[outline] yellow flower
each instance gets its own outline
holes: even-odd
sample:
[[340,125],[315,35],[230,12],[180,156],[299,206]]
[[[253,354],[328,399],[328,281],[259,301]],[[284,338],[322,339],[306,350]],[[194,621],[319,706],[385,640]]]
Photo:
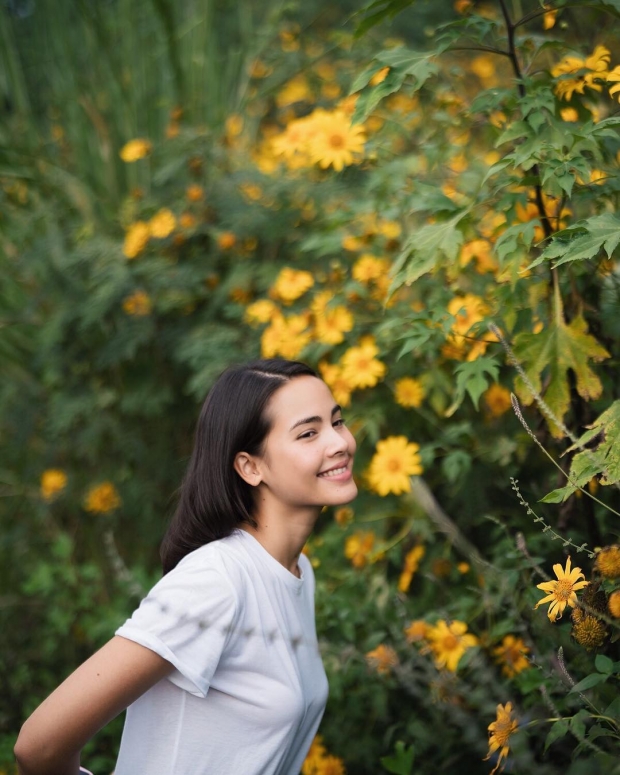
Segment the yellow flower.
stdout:
[[201,185],[196,184],[192,184],[187,187],[186,192],[186,198],[191,202],[197,202],[202,200],[204,196],[204,190]]
[[152,144],[147,139],[137,138],[126,143],[120,151],[119,154],[122,160],[127,163],[133,162],[147,156],[152,151]]
[[511,678],[531,666],[525,656],[530,650],[522,639],[510,634],[504,637],[501,645],[492,650],[496,661],[502,665],[502,672],[506,677]]
[[152,309],[152,303],[150,298],[146,292],[139,290],[124,299],[123,304],[123,309],[129,316],[145,316],[149,315]]
[[264,330],[261,339],[261,353],[263,358],[271,358],[279,355],[288,359],[295,359],[310,341],[311,337],[308,328],[308,319],[306,315],[293,315],[288,317],[279,316],[274,319],[270,326]]
[[354,163],[357,157],[363,153],[365,140],[364,128],[360,125],[352,125],[348,116],[342,111],[335,111],[331,114],[325,113],[317,118],[317,122],[319,130],[308,139],[308,152],[312,161],[324,169],[331,166],[337,171],[341,171],[344,166],[348,166]]
[[506,759],[509,753],[509,742],[511,735],[515,733],[518,728],[518,724],[517,720],[512,718],[512,703],[508,702],[505,706],[498,704],[496,711],[496,720],[488,726],[489,734],[489,752],[483,761],[487,761],[495,752],[499,750],[498,762],[489,775],[494,775],[502,763],[502,759]]
[[430,627],[426,636],[433,654],[436,667],[440,669],[445,668],[449,671],[456,672],[458,664],[465,651],[478,645],[478,638],[467,631],[467,625],[463,622],[455,620],[449,623],[440,619],[434,626]]
[[322,760],[319,764],[316,771],[316,775],[346,775],[346,770],[343,761],[339,758],[333,755],[329,755],[322,759]]
[[383,235],[386,239],[390,240],[394,240],[398,238],[402,231],[400,224],[398,222],[390,220],[382,220],[379,224],[379,233]]
[[340,406],[345,407],[349,406],[351,401],[351,394],[353,387],[349,381],[343,375],[343,371],[341,366],[334,364],[329,364],[325,362],[320,362],[319,367],[323,379],[330,389],[336,401]]
[[576,109],[571,107],[567,107],[560,110],[560,115],[563,121],[570,122],[577,122],[579,119],[579,115]]
[[310,272],[284,267],[278,275],[272,288],[273,294],[287,304],[299,298],[311,288],[314,284],[314,278]]
[[227,137],[232,138],[238,137],[242,133],[244,124],[243,117],[238,114],[233,114],[227,118],[225,124],[225,130]]
[[467,334],[474,324],[483,320],[486,310],[486,306],[481,298],[473,294],[465,294],[467,295],[454,297],[448,304],[448,312],[455,317],[452,328],[455,333],[463,335]]
[[[558,9],[549,10],[543,14],[543,29],[546,30],[552,29],[555,26]],[[548,8],[547,3],[543,7]]]
[[245,196],[252,201],[256,201],[260,200],[263,194],[263,190],[259,185],[249,182],[245,182],[240,185],[240,189]]
[[614,83],[614,85],[609,87],[609,92],[610,96],[614,96],[616,93],[620,92],[620,64],[612,69],[608,74],[606,79],[608,83]]
[[614,590],[610,595],[608,601],[608,609],[611,614],[614,618],[620,618],[620,590]]
[[232,232],[228,231],[224,231],[218,235],[217,239],[217,243],[221,250],[228,250],[234,247],[236,243],[236,235]]
[[470,571],[470,567],[469,563],[465,562],[461,562],[457,564],[457,570],[462,574],[466,574]]
[[276,156],[281,156],[292,168],[312,164],[307,154],[307,149],[309,138],[318,131],[315,119],[318,111],[314,113],[288,123],[284,132],[271,139],[271,149]]
[[264,78],[271,74],[273,68],[268,66],[264,64],[261,60],[257,59],[248,67],[248,73],[251,78],[258,79]]
[[585,59],[573,56],[567,56],[551,69],[551,73],[555,78],[559,78],[555,87],[556,94],[569,102],[574,92],[584,95],[585,87],[601,92],[603,87],[595,81],[595,78],[606,80],[609,74],[608,69],[611,56],[609,51],[606,47],[599,45],[590,56]]
[[197,222],[196,218],[193,214],[188,212],[185,212],[180,215],[179,221],[179,225],[184,229],[191,229],[195,226]]
[[286,107],[297,102],[306,101],[310,101],[314,98],[307,80],[304,75],[298,75],[288,81],[276,96],[276,103],[278,107]]
[[320,736],[316,735],[312,743],[302,766],[301,775],[347,775],[342,760],[332,755],[328,754]]
[[564,570],[559,562],[552,567],[558,579],[541,583],[536,586],[549,594],[538,602],[534,608],[537,609],[542,603],[551,602],[548,612],[548,617],[552,622],[561,617],[566,606],[574,607],[577,602],[576,591],[588,585],[588,581],[578,581],[585,578],[580,568],[576,566],[571,572],[571,560],[569,556]]
[[98,513],[107,513],[117,508],[121,502],[119,495],[114,485],[110,482],[106,481],[97,486],[91,487],[87,493],[84,503],[84,507],[86,511]]
[[354,510],[350,507],[341,507],[336,509],[334,513],[334,519],[337,524],[341,527],[346,527],[353,521],[354,515]]
[[302,775],[317,775],[320,764],[328,752],[322,742],[322,738],[320,735],[316,735],[313,740],[305,759],[301,771]]
[[420,475],[423,471],[419,454],[419,445],[408,441],[405,436],[391,436],[377,443],[376,452],[371,461],[367,476],[370,487],[383,497],[390,493],[399,494],[410,491],[411,486],[409,477],[413,475]]
[[408,643],[417,643],[426,639],[430,626],[425,620],[414,620],[405,628],[404,632]]
[[425,396],[425,390],[420,380],[409,377],[404,377],[396,382],[395,389],[395,399],[398,404],[406,408],[416,408],[420,406]]
[[150,233],[152,237],[162,239],[168,237],[176,227],[176,218],[170,209],[166,208],[162,208],[152,217],[149,223]]
[[374,546],[375,540],[375,534],[371,531],[358,531],[346,539],[344,553],[346,558],[350,560],[352,564],[355,568],[362,568],[367,564],[369,556]]
[[399,591],[405,593],[407,592],[410,586],[413,576],[418,569],[420,560],[421,560],[425,553],[425,547],[419,544],[409,551],[405,557],[404,567],[399,579],[398,586]]
[[362,254],[352,267],[352,277],[359,282],[364,283],[368,283],[376,280],[385,275],[389,268],[389,262],[385,259],[379,258],[371,254]]
[[355,252],[361,250],[363,246],[363,242],[357,237],[352,235],[345,235],[341,242],[342,247],[346,250],[351,252]]
[[510,391],[498,384],[494,383],[483,394],[483,399],[488,409],[491,416],[498,417],[502,415],[511,408],[511,402]]
[[385,364],[375,358],[378,353],[378,349],[373,341],[360,342],[359,346],[350,348],[343,354],[341,361],[344,378],[352,385],[353,389],[373,387],[384,377],[387,370]]
[[151,234],[149,225],[143,221],[137,221],[131,225],[125,236],[123,247],[123,253],[129,259],[134,259],[143,251],[147,244]]
[[613,579],[620,578],[620,545],[612,545],[603,548],[597,553],[594,567],[604,578]]
[[498,83],[496,72],[496,65],[495,60],[490,54],[481,54],[473,59],[470,63],[469,69],[479,78],[485,88],[490,88]]
[[398,657],[394,649],[381,643],[377,648],[366,653],[366,660],[369,666],[376,670],[381,675],[389,674],[392,668],[398,665]]
[[492,246],[487,240],[481,239],[476,239],[466,243],[462,247],[459,260],[462,267],[467,266],[473,258],[476,264],[476,271],[481,274],[497,270],[498,266],[497,262],[492,254]]
[[51,500],[54,496],[65,488],[67,483],[67,476],[65,472],[59,469],[46,469],[41,476],[40,487],[41,496],[46,500]]
[[269,322],[278,312],[278,307],[271,301],[267,299],[262,299],[251,304],[246,308],[244,317],[245,321],[251,324],[261,324]]
[[374,86],[378,85],[384,81],[388,74],[390,69],[387,65],[379,70],[370,78],[369,83],[370,86]]
[[353,327],[354,321],[353,315],[343,306],[337,306],[333,307],[326,307],[321,314],[315,315],[315,335],[318,340],[323,343],[333,345],[338,344],[344,340],[344,333],[351,331]]

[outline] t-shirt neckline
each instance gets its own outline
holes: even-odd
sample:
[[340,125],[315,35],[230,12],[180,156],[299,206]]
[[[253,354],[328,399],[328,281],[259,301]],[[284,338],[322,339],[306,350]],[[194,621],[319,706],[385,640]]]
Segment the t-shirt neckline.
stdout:
[[241,538],[246,541],[248,547],[253,547],[252,551],[260,556],[263,560],[278,576],[285,584],[296,591],[300,591],[303,586],[305,579],[305,575],[301,563],[299,563],[300,577],[296,576],[292,573],[269,553],[261,543],[250,533],[242,528],[237,528],[237,532],[241,534]]

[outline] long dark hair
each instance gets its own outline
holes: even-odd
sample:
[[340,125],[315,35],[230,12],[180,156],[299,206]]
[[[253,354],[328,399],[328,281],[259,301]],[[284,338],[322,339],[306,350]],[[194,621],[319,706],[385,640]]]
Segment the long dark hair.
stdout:
[[283,384],[298,376],[318,376],[315,371],[303,363],[279,359],[267,359],[231,367],[222,373],[209,392],[201,411],[196,430],[194,447],[181,488],[177,507],[163,540],[160,551],[164,574],[172,570],[185,555],[211,541],[228,536],[242,521],[256,527],[252,489],[234,470],[234,461],[237,454],[244,451],[252,455],[260,454],[265,439],[270,430],[270,421],[265,410],[269,399]]

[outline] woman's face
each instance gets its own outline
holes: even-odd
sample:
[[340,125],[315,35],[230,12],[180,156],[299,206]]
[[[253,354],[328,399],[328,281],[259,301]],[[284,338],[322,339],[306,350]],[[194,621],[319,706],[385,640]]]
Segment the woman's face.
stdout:
[[260,473],[260,497],[270,502],[263,505],[274,507],[274,501],[287,508],[334,506],[350,502],[357,495],[357,487],[352,475],[353,460],[357,444],[344,422],[340,409],[327,386],[321,379],[310,376],[301,376],[292,379],[276,391],[267,405],[267,412],[272,426],[265,442],[262,456],[255,461]]

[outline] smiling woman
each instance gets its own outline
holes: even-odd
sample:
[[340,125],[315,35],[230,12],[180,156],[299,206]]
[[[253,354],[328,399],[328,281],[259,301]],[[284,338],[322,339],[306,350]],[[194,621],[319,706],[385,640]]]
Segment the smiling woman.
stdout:
[[301,363],[276,359],[256,362],[226,370],[209,393],[199,419],[193,451],[174,517],[162,545],[164,575],[110,642],[69,677],[25,722],[15,750],[21,774],[77,775],[80,749],[106,722],[128,707],[116,775],[147,771],[151,775],[239,775],[288,775],[299,772],[323,714],[328,687],[318,648],[314,619],[314,579],[311,565],[301,551],[324,505],[346,505],[358,492],[351,472],[356,445],[328,388],[313,370]]

